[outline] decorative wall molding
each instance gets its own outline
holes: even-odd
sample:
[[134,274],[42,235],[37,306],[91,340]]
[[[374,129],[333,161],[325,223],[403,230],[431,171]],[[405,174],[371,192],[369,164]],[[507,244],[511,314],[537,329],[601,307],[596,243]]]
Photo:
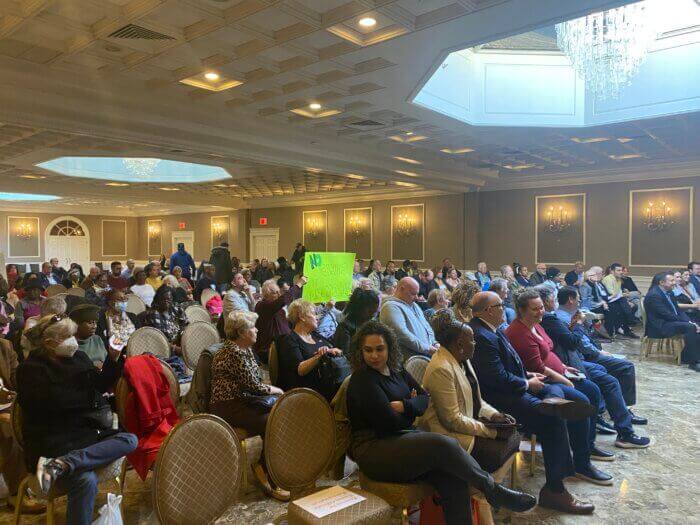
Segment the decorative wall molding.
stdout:
[[536,263],[543,263],[549,265],[573,265],[579,258],[574,256],[574,260],[564,261],[543,261],[539,260],[539,246],[543,220],[539,217],[540,205],[540,201],[547,199],[569,199],[579,197],[581,198],[581,235],[582,257],[580,260],[585,263],[586,259],[586,193],[576,193],[572,194],[548,195],[541,195],[535,196],[535,253]]
[[[343,227],[343,247],[345,252],[348,252],[347,239],[348,234],[347,232],[349,212],[369,211],[369,223],[368,227],[369,239],[369,259],[373,259],[373,243],[374,239],[373,230],[373,207],[362,207],[358,208],[344,208]],[[360,254],[356,254],[356,258],[365,258]]]
[[[38,258],[41,256],[40,249],[40,218],[35,216],[7,216],[7,246],[8,258],[21,257]],[[36,253],[34,254],[12,255],[12,236],[13,234],[11,224],[13,219],[25,220],[32,223],[34,226],[34,238],[36,242]]]
[[[103,219],[101,222],[101,249],[102,257],[126,257],[128,250],[128,235],[127,220],[121,220]],[[119,223],[123,223],[124,227],[124,253],[112,254],[105,252],[105,222]],[[162,230],[161,233],[162,236]]]
[[310,219],[314,215],[323,217],[320,231],[316,232],[316,235],[323,233],[324,247],[323,251],[328,251],[328,222],[327,224],[328,217],[327,210],[323,209],[324,210],[311,210],[302,212],[302,228],[304,245],[311,244],[311,243],[307,241],[307,233],[311,239],[313,236],[313,232],[307,231],[308,224],[307,223],[307,215]]
[[[425,207],[424,203],[416,204],[392,205],[390,213],[390,252],[392,260],[397,260],[410,259],[419,262],[423,262],[425,259]],[[403,208],[418,208],[417,214],[420,219],[420,230],[416,233],[420,233],[420,244],[421,248],[420,258],[412,257],[407,257],[397,256],[395,253],[395,228],[398,215],[395,215],[395,211]]]
[[[159,219],[152,219],[147,221],[147,257],[156,256],[160,256],[163,252],[163,244],[162,240],[163,232],[163,221]],[[157,227],[157,233],[151,235],[151,226]],[[152,246],[152,240],[154,248],[157,244],[159,246],[159,250],[151,250]],[[153,251],[157,251],[159,253],[150,253]]]

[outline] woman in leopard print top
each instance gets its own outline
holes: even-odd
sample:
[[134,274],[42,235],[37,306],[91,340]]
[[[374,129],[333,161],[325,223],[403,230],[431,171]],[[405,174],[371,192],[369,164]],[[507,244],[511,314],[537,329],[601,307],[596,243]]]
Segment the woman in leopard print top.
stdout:
[[[275,394],[279,395],[284,392],[277,387],[263,383],[261,373],[251,348],[256,341],[257,333],[255,326],[258,315],[252,312],[236,310],[230,313],[225,320],[225,328],[226,338],[221,348],[213,358],[211,372],[212,381],[210,405],[210,411],[223,419],[233,427],[244,429],[249,437],[259,435],[264,437],[266,424],[269,412],[250,405],[244,394],[255,396]],[[289,493],[270,486],[261,454],[261,463],[256,464],[253,468],[255,474],[267,494],[283,501],[288,501]]]

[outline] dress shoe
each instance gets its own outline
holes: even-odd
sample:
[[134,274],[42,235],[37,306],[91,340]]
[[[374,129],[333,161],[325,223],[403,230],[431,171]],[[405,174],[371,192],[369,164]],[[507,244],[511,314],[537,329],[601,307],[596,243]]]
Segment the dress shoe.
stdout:
[[617,430],[611,425],[602,418],[598,417],[596,424],[596,430],[598,434],[607,435],[617,435]]
[[632,432],[628,432],[619,434],[617,439],[615,442],[615,446],[619,448],[647,448],[650,444],[650,439],[647,437],[639,436]]
[[599,448],[594,446],[591,451],[590,456],[591,460],[599,461],[603,461],[610,462],[615,460],[615,454]]
[[584,515],[592,514],[596,507],[590,503],[580,501],[572,495],[565,489],[561,492],[556,492],[544,486],[539,493],[539,506],[566,513]]
[[691,364],[689,365],[689,369],[698,372],[700,372],[700,362],[695,362],[697,363]]
[[496,510],[502,507],[515,512],[526,512],[533,508],[537,503],[536,498],[529,494],[508,488],[500,484],[495,484],[493,489],[484,495],[488,503]]
[[613,485],[613,477],[597,468],[590,463],[585,469],[577,470],[575,476],[580,479],[584,480],[597,485],[608,486]]
[[537,410],[544,415],[551,416],[560,417],[567,420],[578,420],[590,417],[596,414],[597,410],[594,406],[586,402],[568,400],[561,398],[554,397],[543,399],[537,406]]
[[648,419],[640,416],[635,415],[630,409],[629,411],[632,417],[631,423],[634,425],[647,425],[648,421]]

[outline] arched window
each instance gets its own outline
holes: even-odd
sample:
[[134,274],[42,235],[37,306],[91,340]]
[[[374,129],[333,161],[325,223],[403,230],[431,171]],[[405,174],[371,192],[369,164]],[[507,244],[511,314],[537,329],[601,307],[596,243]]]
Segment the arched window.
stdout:
[[60,221],[53,226],[50,232],[50,236],[70,236],[81,237],[86,236],[81,226],[77,223],[71,220],[66,220],[64,221]]

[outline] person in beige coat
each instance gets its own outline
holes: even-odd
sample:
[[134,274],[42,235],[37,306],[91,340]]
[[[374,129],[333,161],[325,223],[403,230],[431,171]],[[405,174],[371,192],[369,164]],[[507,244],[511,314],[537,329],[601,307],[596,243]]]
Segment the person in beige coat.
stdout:
[[440,347],[431,360],[424,375],[422,387],[429,393],[431,398],[429,406],[419,423],[422,429],[455,437],[467,452],[472,452],[476,438],[491,439],[499,439],[499,430],[490,427],[482,421],[497,423],[516,423],[511,416],[501,413],[482,399],[476,376],[468,359],[473,355],[475,345],[472,331],[468,324],[457,321],[450,310],[440,310],[435,316],[432,323],[436,338],[440,343]]

